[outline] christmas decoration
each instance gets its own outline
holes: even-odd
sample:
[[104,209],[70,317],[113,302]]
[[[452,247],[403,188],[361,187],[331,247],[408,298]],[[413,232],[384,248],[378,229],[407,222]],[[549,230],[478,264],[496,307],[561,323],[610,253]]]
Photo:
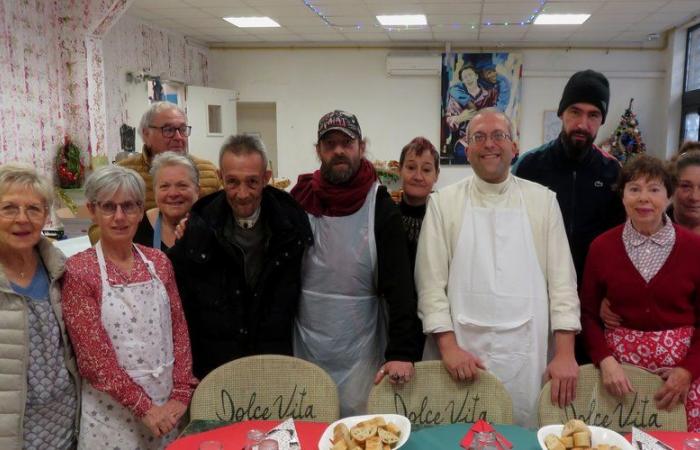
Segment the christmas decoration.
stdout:
[[617,127],[608,140],[603,143],[602,147],[622,163],[635,154],[646,152],[646,147],[642,139],[640,131],[638,127],[638,121],[635,113],[632,112],[632,105],[634,98],[630,100],[629,106],[621,117],[620,122]]
[[66,135],[64,145],[60,147],[57,154],[56,165],[60,188],[66,189],[77,188],[81,187],[84,176],[84,166],[81,157],[81,151],[71,140],[67,135]]

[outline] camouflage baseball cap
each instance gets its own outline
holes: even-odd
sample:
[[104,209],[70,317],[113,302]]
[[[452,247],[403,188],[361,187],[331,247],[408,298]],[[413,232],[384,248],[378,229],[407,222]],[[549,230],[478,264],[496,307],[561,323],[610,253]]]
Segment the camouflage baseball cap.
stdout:
[[318,129],[318,138],[319,140],[329,131],[337,130],[342,132],[354,139],[361,139],[362,135],[360,126],[356,116],[353,114],[339,110],[335,110],[326,114],[319,120]]

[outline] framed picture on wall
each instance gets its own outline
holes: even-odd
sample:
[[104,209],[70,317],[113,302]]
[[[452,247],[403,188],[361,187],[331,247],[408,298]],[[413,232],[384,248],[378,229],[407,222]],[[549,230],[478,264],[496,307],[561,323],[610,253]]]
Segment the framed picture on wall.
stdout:
[[469,122],[481,109],[495,108],[505,113],[514,124],[516,135],[519,118],[522,71],[522,55],[518,53],[497,52],[499,53],[444,53],[441,77],[441,128],[440,159],[441,165],[468,165],[467,154],[466,129]]
[[543,116],[543,143],[549,142],[557,138],[561,131],[562,123],[555,110],[545,110]]

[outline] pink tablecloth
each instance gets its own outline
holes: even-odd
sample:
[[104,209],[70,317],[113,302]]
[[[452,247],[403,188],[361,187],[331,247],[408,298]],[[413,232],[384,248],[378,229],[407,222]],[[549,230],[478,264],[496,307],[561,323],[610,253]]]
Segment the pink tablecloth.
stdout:
[[[245,443],[247,432],[252,429],[258,429],[265,432],[282,422],[280,421],[271,421],[248,421],[236,423],[212,430],[195,434],[178,439],[170,444],[167,448],[169,450],[197,450],[200,443],[209,440],[215,440],[222,443],[224,450],[241,450]],[[295,426],[300,439],[301,446],[303,450],[318,449],[318,441],[329,424],[311,422],[295,421]]]

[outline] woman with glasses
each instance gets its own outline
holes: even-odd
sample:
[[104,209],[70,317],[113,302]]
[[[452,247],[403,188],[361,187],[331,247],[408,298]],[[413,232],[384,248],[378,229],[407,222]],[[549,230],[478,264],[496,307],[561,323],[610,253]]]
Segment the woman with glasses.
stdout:
[[93,221],[101,227],[101,238],[95,247],[74,255],[67,261],[63,287],[64,316],[83,380],[79,448],[128,448],[161,449],[178,434],[177,426],[186,409],[197,381],[193,376],[189,338],[171,263],[160,250],[134,245],[133,238],[143,214],[145,183],[135,171],[117,166],[109,166],[97,170],[86,181],[85,194]]
[[157,207],[148,210],[139,224],[133,242],[165,251],[174,245],[176,239],[175,232],[176,227],[187,215],[198,198],[199,190],[199,177],[197,168],[190,157],[172,152],[166,152],[156,156],[153,160],[151,167],[150,174],[153,180],[153,187]]
[[40,233],[46,222],[53,197],[53,188],[47,178],[39,176],[33,167],[17,164],[0,165],[0,318],[0,390],[3,394],[0,410],[3,449],[40,448],[65,449],[74,448],[78,427],[79,385],[78,372],[62,319],[61,294],[59,280],[63,274],[65,257]]

